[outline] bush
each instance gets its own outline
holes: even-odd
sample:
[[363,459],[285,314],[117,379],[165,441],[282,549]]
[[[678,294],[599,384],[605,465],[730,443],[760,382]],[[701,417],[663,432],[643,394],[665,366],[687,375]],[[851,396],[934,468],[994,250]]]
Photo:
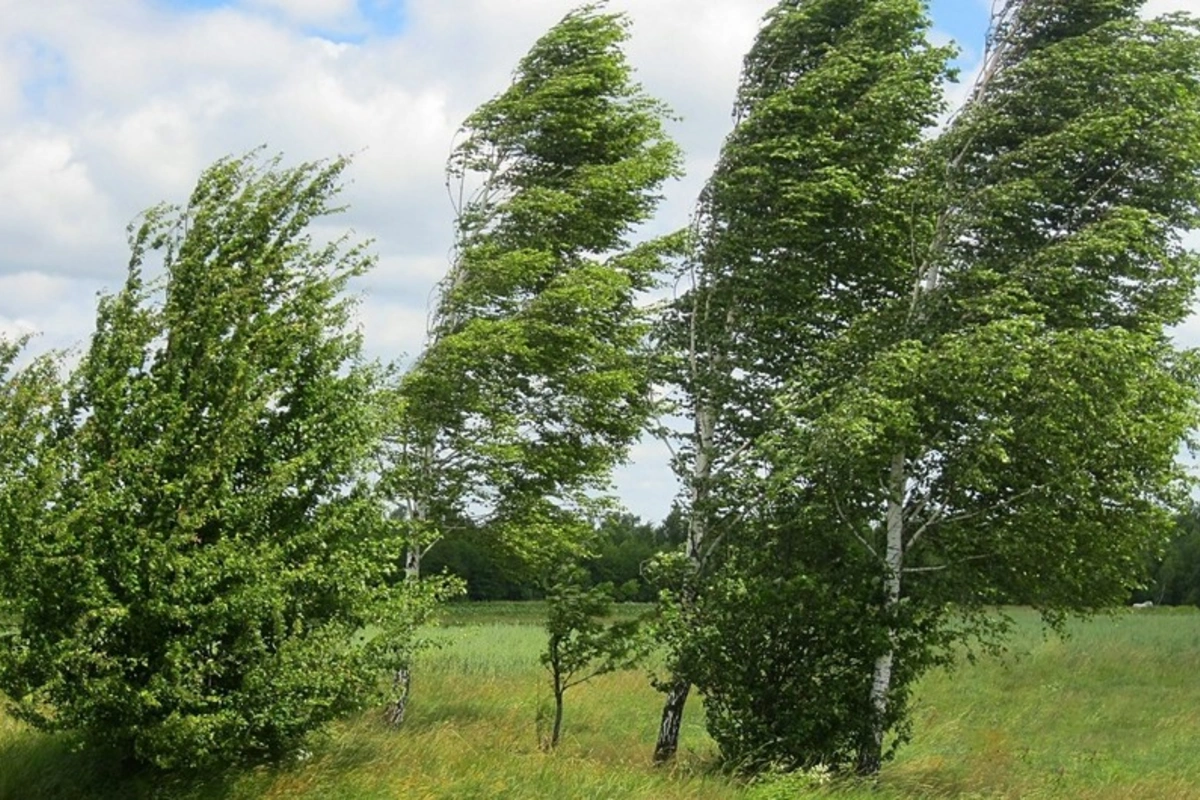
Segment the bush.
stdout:
[[[63,476],[37,527],[25,529],[7,567],[19,628],[0,651],[0,687],[14,700],[19,716],[45,730],[70,732],[89,742],[113,746],[126,758],[163,768],[194,768],[279,757],[294,751],[321,726],[374,700],[382,669],[405,657],[440,587],[396,583],[403,544],[372,484],[383,421],[382,372],[360,360],[360,335],[350,331],[346,281],[369,268],[372,258],[340,241],[316,248],[304,232],[311,219],[328,213],[345,160],[287,169],[252,157],[220,161],[202,175],[186,209],[162,207],[149,211],[131,237],[133,256],[124,290],[101,301],[92,343],[69,386],[69,401],[55,433]],[[165,279],[158,286],[144,282],[141,269],[151,254],[162,254]]]

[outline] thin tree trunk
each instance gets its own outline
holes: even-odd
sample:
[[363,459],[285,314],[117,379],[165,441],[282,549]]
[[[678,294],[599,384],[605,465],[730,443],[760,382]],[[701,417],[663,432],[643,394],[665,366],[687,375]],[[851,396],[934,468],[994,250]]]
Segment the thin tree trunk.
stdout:
[[654,757],[655,764],[663,764],[673,759],[677,752],[684,707],[690,693],[691,683],[681,680],[674,683],[669,687],[662,714],[659,733],[655,748]]
[[560,740],[563,717],[564,703],[563,691],[557,687],[555,690],[555,714],[551,733],[550,748],[552,750],[558,746]]
[[[707,529],[705,508],[712,468],[711,457],[715,430],[716,412],[711,406],[706,405],[697,410],[695,425],[697,445],[693,469],[691,493],[691,512],[689,517],[687,553],[692,573],[688,580],[698,577],[702,566],[703,550]],[[690,682],[677,677],[667,690],[653,759],[655,764],[663,764],[672,760],[677,753],[683,713],[691,688]],[[686,585],[682,589],[680,599],[686,625],[695,604],[695,587]]]
[[406,580],[418,580],[420,576],[421,555],[422,556],[420,545],[415,543],[407,549],[405,559],[405,572]]
[[[397,667],[393,673],[392,698],[385,712],[385,722],[394,727],[398,727],[403,723],[412,691],[411,665],[406,663]],[[411,541],[405,553],[405,581],[417,581],[420,577],[420,568],[422,553],[421,541]],[[423,519],[425,515],[422,504],[417,503],[412,514],[414,519]]]
[[394,727],[400,726],[404,720],[411,691],[411,672],[406,665],[395,670],[393,677],[392,695],[393,699],[385,712],[385,722]]
[[[890,472],[886,517],[886,535],[884,612],[886,617],[900,600],[904,549],[903,506],[906,486],[905,457],[902,451],[893,456]],[[870,694],[872,717],[870,735],[859,749],[857,769],[860,775],[875,775],[881,769],[889,694],[895,659],[895,628],[889,628],[889,649],[877,658],[874,666]]]

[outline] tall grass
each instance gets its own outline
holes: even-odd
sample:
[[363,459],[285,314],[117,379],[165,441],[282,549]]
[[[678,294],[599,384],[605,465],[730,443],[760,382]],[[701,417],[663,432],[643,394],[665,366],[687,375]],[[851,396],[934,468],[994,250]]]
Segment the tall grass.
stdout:
[[370,713],[340,725],[302,762],[229,774],[165,778],[127,774],[102,753],[72,753],[66,741],[38,734],[0,713],[0,798],[169,798],[220,799],[519,798],[672,798],[772,800],[778,797],[896,798],[1142,798],[1165,799],[1200,798],[1200,614],[1155,610],[1072,624],[1068,640],[1043,636],[1032,613],[1016,612],[1019,624],[1009,657],[928,675],[916,693],[914,739],[872,787],[849,781],[797,793],[769,783],[747,785],[714,771],[715,752],[703,729],[700,708],[689,708],[678,764],[664,771],[649,766],[660,698],[639,672],[608,675],[567,694],[564,742],[553,755],[539,749],[538,712],[549,699],[538,654],[543,644],[539,606],[490,604],[451,608],[438,635],[444,646],[425,654],[415,668],[414,697],[404,729],[393,732]]

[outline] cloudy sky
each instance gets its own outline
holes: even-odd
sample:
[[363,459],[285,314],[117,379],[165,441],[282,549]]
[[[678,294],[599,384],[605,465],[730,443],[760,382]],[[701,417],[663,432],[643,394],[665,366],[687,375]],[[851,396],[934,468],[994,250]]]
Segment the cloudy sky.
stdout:
[[[0,334],[38,332],[35,349],[78,347],[91,332],[96,293],[120,287],[126,262],[125,226],[143,209],[161,201],[183,201],[200,171],[215,159],[263,144],[294,162],[344,153],[357,154],[344,198],[352,208],[334,222],[375,240],[380,266],[363,284],[362,321],[370,354],[390,361],[419,349],[431,287],[446,269],[452,216],[443,186],[442,167],[458,124],[473,108],[504,88],[512,68],[533,41],[575,5],[571,0],[0,0]],[[667,101],[682,118],[671,131],[687,152],[688,177],[670,187],[656,229],[680,227],[729,127],[729,111],[741,58],[771,0],[612,0],[610,8],[627,11],[635,22],[628,53],[648,91]],[[661,446],[646,441],[619,477],[619,492],[632,511],[655,520],[665,513],[676,490]],[[963,73],[969,77],[980,56],[992,0],[933,0],[932,13],[938,38],[959,43]],[[1149,11],[1186,10],[1198,0],[1150,0]],[[1200,344],[1200,322],[1192,321],[1179,336]]]

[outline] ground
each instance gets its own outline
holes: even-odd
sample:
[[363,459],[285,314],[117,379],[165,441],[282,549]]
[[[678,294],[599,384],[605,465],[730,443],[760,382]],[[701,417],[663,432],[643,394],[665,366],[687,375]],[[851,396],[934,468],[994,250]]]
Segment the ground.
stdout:
[[18,800],[49,798],[192,798],[196,800],[326,800],[555,798],[678,800],[773,800],[777,797],[871,798],[877,800],[928,798],[1200,799],[1200,612],[1163,609],[1139,610],[1072,624],[1067,640],[1043,634],[1033,614],[1016,609],[1019,628],[1009,656],[930,675],[917,687],[914,738],[883,771],[877,787],[839,781],[802,795],[769,784],[751,785],[719,774],[698,703],[689,706],[678,764],[666,771],[649,765],[660,699],[641,671],[607,676],[568,692],[563,744],[554,755],[539,750],[539,722],[551,698],[537,655],[544,641],[538,604],[474,604],[451,608],[438,635],[445,643],[416,664],[410,715],[402,731],[391,731],[372,713],[340,725],[301,762],[228,775],[195,777],[128,776],[96,753],[71,753],[61,741],[35,733],[0,712],[0,798]]

